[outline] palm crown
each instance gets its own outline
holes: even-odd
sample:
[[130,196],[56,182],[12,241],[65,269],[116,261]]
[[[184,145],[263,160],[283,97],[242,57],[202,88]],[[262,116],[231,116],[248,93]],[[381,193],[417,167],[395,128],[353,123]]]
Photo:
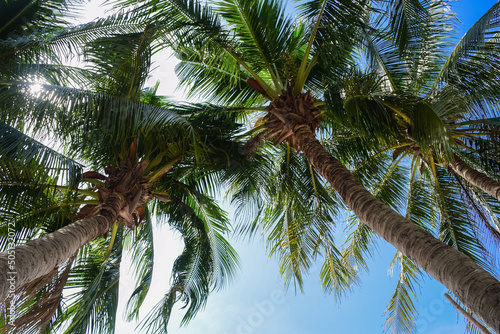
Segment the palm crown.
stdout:
[[[294,196],[286,197],[286,183],[293,180],[294,162],[290,155],[290,148],[306,152],[298,133],[308,131],[329,135],[347,134],[347,128],[359,130],[363,141],[342,141],[332,136],[331,150],[346,163],[367,158],[371,152],[380,153],[372,164],[364,163],[355,174],[384,202],[400,210],[415,223],[430,230],[439,225],[440,237],[491,270],[482,258],[487,251],[474,235],[470,214],[460,206],[464,187],[437,165],[452,162],[455,156],[481,144],[485,149],[481,161],[495,165],[497,160],[486,137],[478,136],[478,124],[493,124],[491,111],[497,98],[497,90],[490,89],[485,93],[475,81],[472,85],[458,84],[466,77],[485,77],[489,56],[496,57],[496,38],[484,39],[495,28],[496,5],[473,27],[446,62],[442,57],[447,48],[440,36],[446,36],[450,26],[447,4],[437,1],[376,3],[341,1],[308,1],[301,5],[298,20],[292,21],[277,1],[218,1],[205,6],[195,1],[140,2],[139,8],[149,10],[153,21],[162,23],[172,46],[181,61],[177,68],[180,80],[193,95],[222,104],[237,104],[247,115],[256,112],[268,112],[265,117],[256,116],[255,136],[246,147],[254,149],[261,140],[274,138],[275,145],[285,142],[288,149],[279,149],[286,158],[275,164],[274,183],[268,195],[264,189],[244,182],[242,186],[267,198],[279,188],[281,196],[277,204],[257,198],[258,217],[248,230],[255,230],[258,221],[269,234],[272,251],[288,253],[282,257],[282,269],[288,277],[295,276],[300,285],[300,273],[307,270],[309,261],[321,252],[329,255],[322,275],[327,289],[346,288],[355,277],[348,259],[364,262],[360,256],[366,251],[369,231],[360,224],[350,239],[363,244],[351,243],[342,255],[332,246],[328,231],[321,238],[307,222],[312,218],[300,218],[298,213],[308,211],[289,198],[307,194],[300,185]],[[327,207],[328,214],[321,219],[324,232],[329,230],[325,222],[333,218],[335,201],[327,201],[318,189],[325,185],[312,173],[301,172],[302,179],[316,190],[307,193],[323,201],[317,208]],[[477,192],[473,195],[466,191],[470,199],[476,197],[491,214],[485,220],[494,234],[497,212],[496,201]],[[403,268],[399,293],[410,294],[411,283],[407,280],[419,270],[398,254]],[[374,74],[363,75],[354,70],[357,50],[366,50]],[[402,310],[398,317],[401,329],[414,311],[404,311],[405,305],[390,308]],[[416,157],[409,169],[398,165],[404,152]],[[498,75],[496,68],[487,73],[494,88]],[[380,177],[363,178],[363,172],[380,172]],[[381,155],[390,150],[394,151],[393,162]],[[417,169],[422,163],[430,168],[428,173]],[[309,159],[298,170],[309,171]],[[409,298],[394,298],[409,306]],[[245,197],[240,191],[235,200],[242,202]],[[496,139],[494,129],[490,127],[489,138]],[[466,107],[465,93],[473,95]],[[474,111],[483,111],[480,122]],[[435,199],[424,198],[425,191]],[[123,4],[138,4],[123,0]],[[380,13],[376,18],[369,13]]]
[[[119,272],[123,251],[131,252],[137,286],[128,304],[127,315],[129,319],[139,316],[139,309],[149,289],[154,261],[152,217],[146,203],[154,200],[154,215],[168,217],[167,223],[183,237],[185,249],[174,264],[172,286],[158,306],[145,320],[144,326],[151,332],[165,332],[171,310],[175,302],[182,301],[188,306],[184,321],[188,321],[204,304],[211,289],[222,287],[233,274],[237,260],[237,255],[222,235],[230,229],[228,219],[211,198],[201,193],[198,184],[215,170],[225,168],[231,161],[213,154],[215,150],[237,150],[237,145],[228,140],[239,128],[230,114],[215,113],[206,106],[174,106],[156,95],[156,89],[143,90],[150,63],[156,29],[127,14],[119,15],[69,30],[54,29],[54,33],[31,44],[9,51],[13,55],[9,61],[18,62],[18,71],[9,70],[14,67],[7,62],[2,73],[2,138],[0,149],[2,174],[1,193],[5,203],[1,221],[15,221],[16,243],[20,244],[66,227],[71,228],[83,220],[102,214],[109,202],[121,197],[127,204],[117,212],[118,223],[114,224],[114,219],[99,233],[110,231],[109,235],[86,244],[53,270],[18,288],[25,292],[10,300],[18,304],[19,316],[14,324],[16,329],[28,333],[62,328],[68,333],[113,332],[117,303]],[[75,46],[75,40],[83,42],[87,62],[93,65],[88,69],[75,69],[57,64],[57,48]],[[49,132],[60,142],[66,157],[31,138]],[[28,54],[46,55],[47,64],[34,75],[23,69],[34,64]],[[74,289],[66,307],[62,307],[61,298],[64,286]],[[2,229],[2,251],[9,247],[7,226]],[[41,82],[42,91],[29,91],[34,77]],[[29,136],[18,130],[30,129]],[[8,330],[7,318],[4,318],[4,329]],[[86,172],[83,163],[88,164],[91,170]],[[128,232],[120,221],[133,230]],[[86,90],[77,86],[83,82]],[[72,88],[60,83],[72,83]]]

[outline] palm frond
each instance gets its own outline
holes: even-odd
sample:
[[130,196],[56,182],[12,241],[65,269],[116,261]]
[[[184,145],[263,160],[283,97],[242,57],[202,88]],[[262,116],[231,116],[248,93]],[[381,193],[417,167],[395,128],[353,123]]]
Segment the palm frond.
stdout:
[[243,53],[251,66],[257,74],[264,70],[270,75],[275,88],[278,92],[282,89],[283,85],[279,78],[279,73],[276,72],[276,64],[280,62],[283,54],[286,51],[289,38],[293,36],[292,23],[289,19],[284,16],[284,10],[282,6],[279,2],[273,0],[259,1],[251,1],[230,0],[219,2],[217,9],[221,16],[235,29],[235,35],[238,40],[238,50]]
[[[68,304],[60,321],[71,321],[67,327],[63,327],[66,333],[76,333],[83,334],[104,332],[109,333],[114,333],[116,314],[118,303],[118,288],[119,284],[122,249],[123,224],[119,229],[109,257],[105,258],[107,246],[104,241],[98,239],[81,251],[78,259],[70,274],[67,285],[67,289],[75,289],[76,291],[68,296]],[[58,322],[57,327],[62,326]]]
[[27,1],[9,1],[2,2],[0,18],[0,39],[13,38],[31,33],[38,30],[42,26],[47,30],[58,29],[68,23],[62,18],[61,13],[67,11],[71,2],[63,0],[49,0],[42,3]]
[[414,300],[416,300],[415,285],[419,286],[418,279],[421,274],[420,269],[412,262],[398,251],[392,261],[390,270],[393,270],[398,264],[400,268],[400,272],[398,276],[398,283],[385,312],[387,315],[385,326],[387,332],[396,333],[413,333],[417,316],[417,311],[414,305]]
[[[19,139],[26,149],[19,151],[17,157],[13,154],[4,154],[0,163],[0,197],[1,201],[0,210],[0,219],[5,222],[10,221],[15,231],[15,240],[16,244],[24,242],[36,235],[42,235],[53,231],[71,222],[73,215],[79,206],[88,201],[84,198],[90,194],[83,190],[79,193],[77,189],[80,171],[82,166],[39,143],[19,133],[14,130],[14,139]],[[8,245],[8,224],[3,224],[0,230],[0,247],[3,251]],[[21,145],[13,148],[13,150],[18,150]],[[63,181],[63,186],[57,183]],[[7,130],[13,130],[9,126]],[[69,167],[64,166],[69,163]]]
[[444,84],[451,85],[463,92],[473,101],[480,106],[482,100],[498,101],[498,85],[499,75],[498,68],[500,68],[498,27],[499,27],[500,3],[497,2],[472,26],[462,38],[448,58],[435,80],[432,93],[440,86]]
[[[187,87],[188,97],[205,98],[209,102],[229,105],[235,101],[239,104],[248,105],[252,105],[257,103],[264,98],[246,84],[246,80],[251,76],[240,69],[237,62],[229,56],[221,54],[205,45],[200,53],[192,50],[198,50],[196,47],[177,51],[181,61],[176,67],[176,72],[178,76],[180,85]],[[215,76],[219,79],[216,81],[209,79]]]
[[325,64],[337,65],[346,59],[345,57],[351,51],[356,39],[356,35],[351,34],[358,28],[363,26],[362,18],[364,3],[347,0],[334,1],[322,0],[311,0],[300,5],[299,17],[309,23],[309,30],[307,34],[308,39],[306,48],[297,75],[297,80],[295,83],[294,93],[297,94],[302,90],[307,79],[317,61],[323,64],[322,68],[327,69],[330,67]]
[[30,137],[17,130],[13,127],[0,121],[0,155],[3,159],[21,162],[26,165],[36,165],[50,172],[50,175],[55,178],[60,177],[64,178],[70,185],[75,183],[82,171],[83,165],[70,158],[63,155]]
[[153,231],[151,223],[151,217],[147,208],[146,213],[147,218],[133,231],[130,244],[130,251],[132,260],[132,264],[136,278],[136,287],[126,304],[125,312],[127,321],[139,318],[139,310],[149,290],[152,280],[154,260],[153,237]]
[[226,215],[210,199],[204,196],[191,186],[171,180],[167,181],[164,177],[161,183],[168,186],[171,202],[165,203],[157,203],[156,210],[167,215],[169,225],[179,231],[184,241],[185,247],[183,253],[178,257],[173,266],[171,287],[164,297],[149,313],[140,326],[149,333],[165,333],[174,304],[179,301],[183,301],[187,309],[182,322],[184,324],[191,320],[197,312],[205,306],[209,292],[213,290],[222,288],[234,275],[237,261],[237,256],[234,250],[223,237],[222,233],[228,230]]
[[[29,127],[35,135],[47,133],[47,128],[52,129],[54,136],[64,144],[68,145],[68,153],[78,153],[81,157],[91,160],[95,164],[107,165],[112,161],[116,162],[117,153],[124,155],[128,152],[129,140],[135,137],[140,136],[159,144],[158,150],[162,149],[161,144],[168,146],[171,141],[168,137],[173,138],[179,133],[183,133],[186,145],[197,146],[196,134],[194,130],[186,120],[177,114],[166,109],[137,102],[126,100],[92,91],[49,85],[42,85],[42,90],[35,96],[26,93],[29,83],[17,83],[2,93],[2,100],[10,99],[9,106],[9,122]],[[116,147],[122,148],[117,152]],[[67,114],[66,110],[73,110]],[[103,140],[103,133],[107,134]],[[166,137],[164,141],[160,139]]]
[[60,57],[67,56],[78,50],[89,41],[99,38],[113,36],[117,34],[134,33],[143,31],[147,23],[145,16],[137,12],[121,12],[95,21],[60,31],[55,34],[48,34],[40,36],[35,34],[22,36],[15,39],[9,38],[4,40],[0,40],[0,55],[4,57],[17,57],[25,62],[32,62],[36,63],[43,56],[55,56],[56,61]]
[[284,278],[287,287],[293,280],[295,288],[302,289],[303,276],[307,273],[311,263],[321,254],[333,245],[333,221],[338,209],[337,205],[338,201],[331,195],[318,175],[308,164],[304,157],[295,155],[284,145],[280,150],[266,155],[272,154],[279,159],[275,162],[270,161],[265,173],[259,174],[259,178],[249,174],[250,180],[240,179],[244,188],[235,194],[233,201],[241,201],[239,210],[245,208],[244,199],[251,193],[260,200],[255,204],[251,202],[249,210],[258,212],[254,219],[247,220],[242,218],[240,222],[240,231],[250,236],[258,231],[265,234],[270,255],[277,257],[281,267],[280,271]]
[[340,252],[331,244],[325,251],[325,260],[321,268],[320,277],[322,284],[324,290],[329,293],[334,293],[334,297],[338,300],[349,291],[351,290],[355,284],[359,284],[359,280],[357,268],[353,266],[351,262],[348,261],[342,256],[345,255]]
[[361,49],[365,56],[370,67],[376,70],[381,76],[383,81],[383,87],[389,91],[394,91],[400,89],[403,85],[404,79],[406,79],[407,73],[405,70],[405,64],[401,60],[401,55],[396,45],[392,41],[387,39],[385,35],[366,29],[361,30],[362,39],[362,45]]
[[149,25],[143,32],[115,35],[116,36],[95,39],[87,43],[85,49],[85,54],[86,60],[92,64],[93,70],[99,77],[94,79],[96,83],[96,90],[109,95],[119,97],[133,101],[138,101],[150,68],[152,50],[151,46],[157,29]]

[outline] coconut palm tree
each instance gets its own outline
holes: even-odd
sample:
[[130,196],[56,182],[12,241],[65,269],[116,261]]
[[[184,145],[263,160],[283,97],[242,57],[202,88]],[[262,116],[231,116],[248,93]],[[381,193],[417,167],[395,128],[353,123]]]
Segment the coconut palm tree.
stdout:
[[[257,135],[250,145],[273,138],[275,145],[285,143],[298,152],[303,152],[308,161],[336,191],[358,218],[378,235],[393,245],[422,269],[449,288],[459,299],[496,331],[500,331],[499,310],[496,304],[499,282],[467,256],[442,242],[376,198],[354,177],[350,171],[328,152],[316,137],[316,131],[321,128],[322,111],[331,102],[323,98],[325,91],[351,67],[350,60],[356,47],[363,39],[367,5],[359,2],[321,0],[307,1],[301,6],[300,19],[294,22],[286,16],[280,4],[275,1],[245,1],[231,0],[214,2],[212,6],[202,6],[198,1],[171,1],[149,3],[140,1],[141,8],[151,11],[152,22],[163,22],[172,41],[170,45],[181,60],[177,70],[181,83],[189,87],[191,94],[204,97],[211,102],[238,104],[268,114],[257,121]],[[393,2],[390,23],[401,50],[405,50],[411,39],[408,31],[420,27],[419,33],[433,33],[431,20],[448,12],[444,3],[433,1],[418,4],[413,12],[399,2]]]
[[[498,2],[483,17],[478,20],[456,45],[448,58],[444,57],[448,43],[436,37],[444,34],[431,33],[431,28],[427,34],[413,40],[403,55],[399,57],[395,51],[397,45],[378,36],[368,36],[364,48],[374,72],[366,75],[355,73],[346,76],[344,113],[334,116],[336,120],[357,129],[361,134],[378,137],[389,150],[396,150],[395,156],[410,152],[423,160],[426,164],[450,169],[456,175],[498,200],[499,183],[497,174],[498,152],[495,143],[498,138],[498,93],[494,89],[497,79],[495,55],[498,51],[497,38],[493,31],[500,6]],[[465,85],[464,81],[476,78],[490,77],[482,90],[475,82]]]
[[[495,66],[498,43],[494,32],[495,20],[499,12],[499,2],[475,23],[456,45],[444,39],[450,26],[443,25],[429,26],[428,33],[412,38],[401,56],[397,44],[380,35],[365,34],[364,50],[370,69],[354,70],[345,75],[342,84],[333,89],[331,99],[338,101],[340,107],[332,108],[330,116],[338,123],[348,127],[367,142],[377,142],[379,152],[391,152],[394,160],[406,163],[410,161],[413,188],[424,182],[437,210],[441,230],[446,225],[458,227],[470,236],[481,236],[483,241],[498,240],[499,235],[498,208],[498,124],[498,92],[491,88],[496,85],[498,73]],[[451,225],[449,209],[463,214]],[[487,78],[491,80],[482,81],[483,89],[474,81],[469,84],[470,78]],[[460,240],[453,234],[447,234],[448,245]],[[471,210],[463,210],[464,201]],[[344,95],[343,99],[338,95],[341,90]],[[443,20],[442,16],[430,21]]]
[[[188,306],[184,321],[190,320],[205,303],[209,292],[214,288],[219,288],[233,275],[237,255],[221,235],[228,230],[228,219],[211,199],[200,192],[196,182],[204,178],[199,168],[208,169],[201,162],[210,160],[209,168],[221,168],[232,162],[213,155],[214,148],[237,149],[233,143],[228,143],[227,134],[239,130],[232,116],[212,113],[207,107],[193,114],[194,107],[170,106],[157,97],[154,90],[144,93],[142,89],[148,73],[155,31],[154,27],[143,25],[144,30],[96,38],[84,44],[86,57],[94,67],[79,71],[67,81],[75,85],[83,81],[85,89],[60,85],[60,75],[76,72],[51,60],[46,64],[47,72],[39,69],[34,73],[23,70],[32,65],[30,54],[35,51],[42,55],[55,56],[39,48],[40,43],[12,52],[12,61],[17,61],[19,71],[13,71],[7,62],[2,73],[2,93],[0,156],[2,160],[2,221],[14,223],[2,228],[2,250],[10,249],[0,254],[1,271],[4,276],[15,270],[15,293],[3,282],[1,292],[2,300],[7,298],[6,310],[13,303],[17,303],[18,318],[11,324],[7,312],[3,330],[21,330],[25,333],[62,327],[66,332],[113,331],[116,311],[120,263],[123,249],[132,251],[138,287],[129,302],[128,318],[136,317],[150,285],[153,265],[152,230],[146,202],[155,202],[155,214],[168,215],[168,223],[181,234],[185,242],[185,248],[173,267],[173,285],[144,324],[151,332],[165,332],[171,310],[175,302],[181,300]],[[60,142],[66,157],[32,138],[48,133]],[[61,295],[64,285],[78,289],[66,308],[61,309]],[[55,39],[79,34],[79,30],[118,20],[113,18],[60,33]],[[39,84],[42,90],[30,90],[34,77],[48,80]],[[15,267],[9,270],[9,251],[15,252]],[[87,163],[91,170],[83,173],[83,165],[75,160]],[[51,42],[50,37],[46,44],[51,52]],[[29,135],[24,134],[20,129],[29,129]],[[124,225],[134,232],[125,232]],[[129,24],[137,29],[134,20]]]
[[[111,216],[114,220],[110,225],[99,213],[100,207],[106,207],[99,199],[98,182],[110,183],[109,179],[103,180],[97,172],[84,172],[82,180],[78,180],[78,188],[58,183],[58,179],[48,173],[44,166],[37,168],[20,164],[26,160],[26,151],[21,152],[23,161],[7,160],[6,150],[2,150],[4,178],[2,185],[3,197],[9,205],[2,209],[2,221],[13,221],[12,228],[4,227],[2,242],[4,249],[12,246],[12,240],[21,245],[14,248],[16,279],[34,267],[37,271],[28,282],[19,284],[20,292],[28,291],[29,295],[19,300],[19,294],[14,295],[19,318],[14,323],[15,329],[26,332],[42,330],[60,307],[62,289],[65,285],[78,291],[70,297],[68,306],[62,309],[53,323],[47,328],[67,326],[66,332],[85,332],[90,328],[100,331],[112,331],[116,312],[119,275],[122,247],[132,254],[138,282],[129,306],[128,318],[136,317],[150,285],[154,259],[152,249],[152,221],[142,199],[135,211],[123,207],[119,209],[128,220]],[[184,321],[189,320],[204,303],[211,288],[220,287],[232,274],[236,254],[221,235],[228,230],[228,222],[223,212],[207,197],[200,193],[195,181],[201,178],[192,176],[192,161],[187,154],[176,170],[172,170],[172,163],[159,163],[160,169],[150,169],[145,179],[164,174],[149,187],[147,196],[166,203],[156,203],[155,214],[169,217],[166,222],[183,236],[185,243],[185,251],[176,262],[173,272],[173,286],[159,306],[158,314],[144,323],[153,331],[165,330],[171,308],[176,301],[183,300],[189,307]],[[61,156],[36,143],[11,129],[30,151],[43,155],[45,159],[61,164]],[[183,147],[178,143],[169,141],[167,150],[163,148],[164,158]],[[230,123],[221,123],[220,114],[217,122],[211,122],[209,131],[212,135],[217,126],[226,131]],[[169,127],[164,126],[158,130],[169,132],[175,136],[180,134]],[[204,113],[202,123],[208,124],[209,113]],[[39,262],[48,264],[50,271],[40,266]],[[11,145],[15,143],[12,135],[6,140]],[[16,231],[15,238],[7,238],[12,231]],[[124,231],[124,224],[132,228],[130,232]],[[8,293],[7,299],[12,299],[12,293]],[[108,233],[109,237],[97,238]],[[43,150],[37,150],[34,146],[40,146]],[[99,314],[98,320],[91,314]],[[24,257],[27,251],[31,258]],[[172,161],[179,161],[176,155]],[[157,149],[162,147],[154,142]],[[64,321],[70,321],[69,327]]]
[[[431,170],[419,163],[415,169],[415,161],[405,161],[405,156],[393,157],[392,152],[384,153],[373,137],[360,139],[359,135],[340,127],[331,139],[324,142],[325,146],[350,168],[353,174],[378,198],[396,208],[420,227],[432,233],[449,245],[459,250],[489,271],[495,271],[495,248],[490,247],[496,244],[496,234],[488,229],[488,211],[479,208],[469,201],[462,184],[452,175],[439,167],[435,178]],[[391,272],[397,271],[397,285],[386,311],[387,318],[386,325],[389,332],[403,333],[413,331],[418,312],[414,304],[417,299],[417,290],[424,273],[398,251],[391,266]],[[378,237],[364,224],[354,217],[349,217],[349,231],[343,249],[343,260],[357,265],[358,268],[366,269],[366,257],[372,257],[374,245],[378,244]],[[492,213],[498,211],[498,203],[493,199],[488,200],[483,197]],[[366,151],[364,155],[354,155],[353,151],[362,149]],[[490,219],[496,219],[493,213]]]

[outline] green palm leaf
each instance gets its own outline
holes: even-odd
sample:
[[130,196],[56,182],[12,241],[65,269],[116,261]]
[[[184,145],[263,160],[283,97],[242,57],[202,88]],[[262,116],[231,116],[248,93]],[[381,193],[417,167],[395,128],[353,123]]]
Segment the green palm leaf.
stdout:
[[498,101],[498,93],[495,88],[497,85],[499,75],[498,70],[499,55],[498,44],[498,36],[496,31],[498,27],[498,17],[500,13],[500,3],[498,2],[492,6],[490,10],[479,19],[467,32],[462,38],[448,58],[436,79],[433,88],[434,92],[443,81],[456,87],[468,95],[471,100],[479,104],[481,100],[485,97],[494,101]]
[[141,327],[149,333],[163,333],[167,331],[167,326],[174,304],[178,301],[182,301],[187,309],[183,319],[185,325],[198,311],[204,307],[209,292],[214,289],[220,289],[224,283],[233,277],[237,261],[237,255],[221,234],[228,228],[225,216],[215,204],[192,188],[180,183],[170,181],[166,184],[170,186],[171,202],[157,204],[157,211],[168,214],[168,223],[180,233],[183,238],[185,246],[183,252],[175,261],[172,271],[172,282],[171,287],[162,300],[153,308],[142,322]]
[[107,245],[102,240],[97,240],[93,245],[82,250],[80,256],[72,270],[68,279],[67,288],[78,290],[69,296],[68,302],[63,319],[70,319],[70,323],[67,328],[63,327],[66,333],[82,333],[80,334],[105,332],[108,333],[114,333],[115,320],[118,303],[118,290],[120,274],[120,266],[122,255],[122,248],[123,226],[120,226],[109,257],[105,257]]
[[152,279],[154,262],[153,231],[150,214],[148,209],[146,209],[146,214],[147,216],[138,228],[132,232],[128,248],[132,259],[132,264],[136,278],[136,287],[126,304],[126,318],[128,321],[139,318],[139,310],[150,288]]
[[386,331],[394,333],[414,333],[415,321],[417,317],[417,311],[413,303],[416,298],[415,285],[420,286],[417,280],[421,274],[420,269],[407,258],[399,252],[397,252],[390,266],[390,270],[393,270],[398,264],[400,267],[400,272],[398,276],[398,281],[395,292],[393,294],[386,310],[387,316],[385,327],[386,327]]

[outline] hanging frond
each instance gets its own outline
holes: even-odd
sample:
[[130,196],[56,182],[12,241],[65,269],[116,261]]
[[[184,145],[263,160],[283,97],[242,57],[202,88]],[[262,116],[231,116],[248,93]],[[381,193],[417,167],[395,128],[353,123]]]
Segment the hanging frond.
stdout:
[[183,253],[178,257],[173,266],[171,287],[164,297],[149,313],[140,326],[148,333],[166,333],[168,323],[174,304],[181,300],[187,309],[182,322],[186,324],[201,309],[205,306],[208,294],[212,290],[222,288],[234,275],[237,262],[237,256],[235,252],[223,237],[221,233],[227,230],[227,218],[215,204],[192,188],[180,183],[171,181],[165,184],[170,186],[170,203],[158,203],[156,207],[158,211],[168,215],[168,224],[176,229],[181,235],[185,245]]
[[129,322],[133,319],[139,319],[139,310],[148,292],[151,285],[153,272],[154,260],[153,231],[151,217],[147,208],[146,209],[146,219],[132,232],[129,250],[132,258],[132,265],[136,279],[136,287],[132,294],[128,300],[125,309],[126,318]]
[[395,256],[390,265],[391,271],[398,266],[400,271],[398,277],[398,283],[385,312],[387,315],[385,326],[387,332],[396,333],[414,333],[415,323],[417,316],[417,311],[413,303],[417,298],[415,289],[415,285],[420,286],[418,279],[421,274],[420,269],[411,261],[398,251]]
[[[68,296],[67,306],[61,319],[70,321],[69,325],[62,327],[65,333],[85,334],[105,332],[114,333],[116,314],[118,303],[118,292],[120,273],[120,265],[122,257],[122,249],[123,225],[120,225],[114,242],[109,257],[105,257],[107,246],[104,241],[98,239],[81,251],[79,257],[69,275],[67,286],[70,292],[73,288],[75,292]],[[61,327],[61,323],[56,323],[57,327]]]
[[83,165],[70,158],[67,157],[26,135],[12,127],[0,121],[0,155],[3,159],[21,162],[26,165],[36,165],[48,171],[52,177],[64,177],[70,185],[75,183],[80,176],[83,168]]

